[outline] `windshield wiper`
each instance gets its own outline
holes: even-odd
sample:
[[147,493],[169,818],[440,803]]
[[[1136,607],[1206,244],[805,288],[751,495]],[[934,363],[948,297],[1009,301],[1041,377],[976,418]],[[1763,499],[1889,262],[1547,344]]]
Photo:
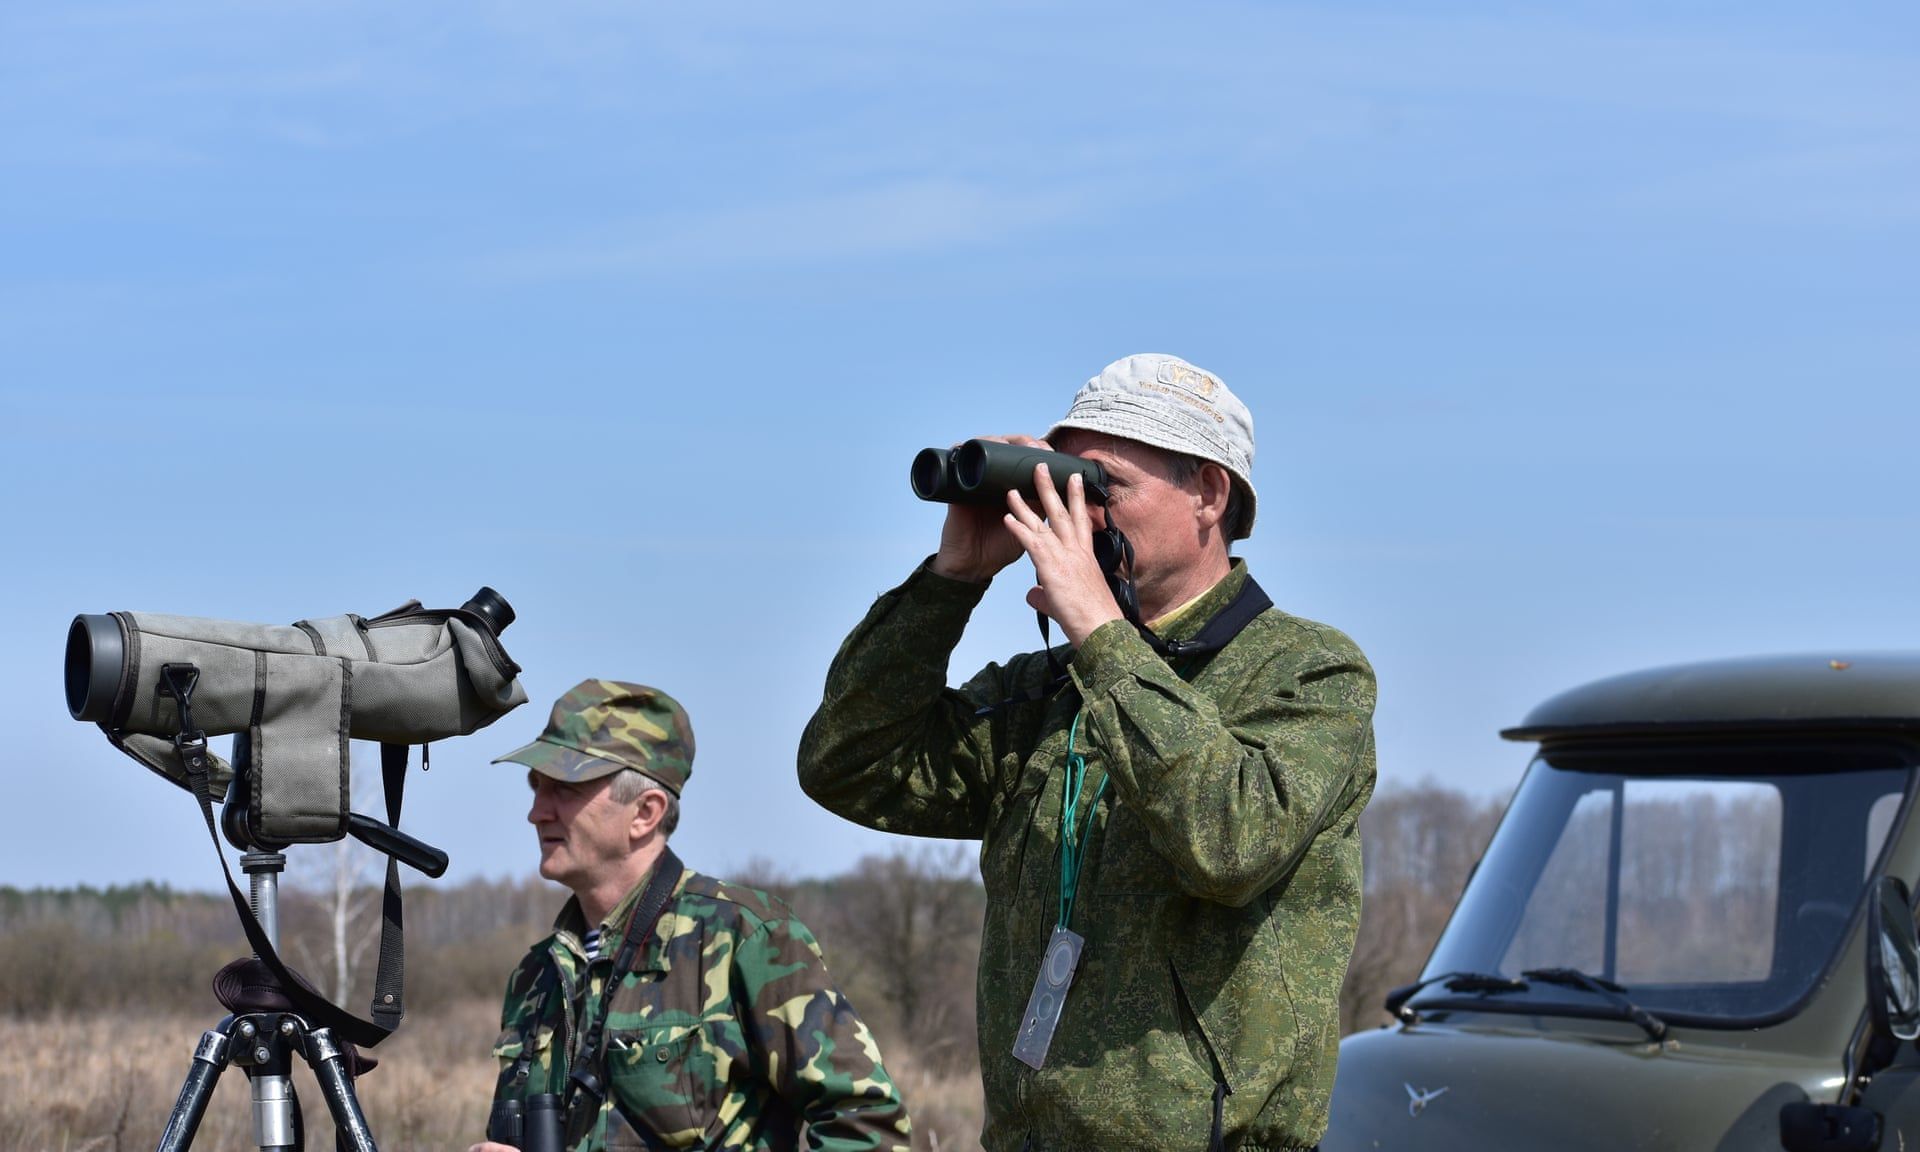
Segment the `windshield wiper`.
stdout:
[[1410,1022],[1417,1018],[1417,1014],[1405,1008],[1407,1001],[1420,991],[1435,984],[1443,984],[1448,991],[1490,993],[1525,992],[1529,986],[1525,981],[1493,974],[1454,971],[1435,976],[1391,990],[1382,1005],[1389,1014]]
[[1663,1040],[1669,1028],[1662,1020],[1635,1004],[1626,996],[1624,987],[1617,983],[1568,967],[1551,967],[1523,971],[1522,976],[1531,980],[1585,990],[1608,1000],[1619,1010],[1620,1017],[1640,1027],[1655,1041]]

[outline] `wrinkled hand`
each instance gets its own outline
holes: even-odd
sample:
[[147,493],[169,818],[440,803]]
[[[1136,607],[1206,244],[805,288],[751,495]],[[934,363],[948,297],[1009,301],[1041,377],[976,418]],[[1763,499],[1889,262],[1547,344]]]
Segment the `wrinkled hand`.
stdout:
[[[941,534],[940,546],[930,566],[935,573],[950,578],[975,583],[985,583],[1021,556],[1022,546],[1005,527],[1001,510],[991,505],[950,504]],[[1007,436],[979,437],[990,441],[1051,450],[1046,441],[1018,434]]]
[[1045,464],[1036,466],[1035,479],[1039,509],[1032,508],[1016,491],[1008,494],[1009,513],[1002,519],[1007,532],[1029,556],[1034,566],[1036,585],[1026,596],[1027,603],[1059,624],[1071,644],[1078,648],[1100,624],[1124,618],[1093,552],[1091,521],[1080,474],[1069,476],[1066,501],[1063,505]]

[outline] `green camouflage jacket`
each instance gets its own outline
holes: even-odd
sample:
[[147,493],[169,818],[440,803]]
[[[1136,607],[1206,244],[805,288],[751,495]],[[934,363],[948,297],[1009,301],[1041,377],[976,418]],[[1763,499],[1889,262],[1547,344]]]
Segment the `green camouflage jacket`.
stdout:
[[[806,1148],[838,1152],[908,1152],[909,1118],[867,1029],[831,981],[815,939],[785,904],[766,894],[684,870],[655,932],[615,991],[606,1027],[608,1100],[598,1108],[584,1092],[574,1095],[564,1145],[573,1152],[665,1148],[723,1149],[733,1152]],[[502,1065],[494,1101],[565,1090],[572,1060],[598,1009],[618,945],[647,882],[643,879],[605,921],[599,957],[589,964],[581,941],[587,927],[576,899],[567,901],[552,935],[534,946],[509,979],[495,1054]]]
[[[989,1152],[1173,1152],[1208,1148],[1218,1098],[1225,1147],[1246,1150],[1310,1148],[1324,1132],[1337,1052],[1339,991],[1357,927],[1362,881],[1357,819],[1374,786],[1372,669],[1343,633],[1269,609],[1222,650],[1175,671],[1123,621],[1103,625],[1068,659],[1072,683],[1050,698],[981,711],[1050,680],[1042,652],[985,668],[957,691],[944,687],[947,660],[984,588],[939,577],[924,568],[881,598],[841,648],[800,748],[802,787],[827,808],[874,829],[917,835],[978,839],[988,906],[978,974],[979,1039],[988,1113],[983,1143]],[[1010,1055],[1056,917],[1065,747],[1078,712],[1077,747],[1087,763],[1079,820],[1094,803],[1071,925],[1087,942],[1044,1067],[1035,1072]],[[1239,590],[1247,576],[1237,560],[1230,574],[1166,628],[1166,639],[1188,638]]]

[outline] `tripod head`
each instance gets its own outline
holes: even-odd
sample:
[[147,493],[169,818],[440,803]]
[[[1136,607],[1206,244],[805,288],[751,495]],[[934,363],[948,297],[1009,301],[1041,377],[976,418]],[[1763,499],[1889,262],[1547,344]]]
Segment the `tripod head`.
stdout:
[[[281,853],[289,846],[288,842],[272,840],[257,834],[252,827],[246,798],[252,793],[249,781],[253,766],[251,741],[246,730],[233,734],[230,760],[234,775],[221,816],[220,825],[225,838],[236,848],[245,853]],[[450,859],[445,852],[380,821],[358,813],[348,813],[347,832],[356,840],[433,878],[443,876]]]

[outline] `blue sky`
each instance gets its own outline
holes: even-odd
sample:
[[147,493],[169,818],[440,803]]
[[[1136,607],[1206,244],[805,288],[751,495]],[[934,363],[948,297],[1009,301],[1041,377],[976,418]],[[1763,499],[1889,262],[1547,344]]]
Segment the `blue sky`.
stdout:
[[[534,735],[552,698],[589,674],[658,683],[689,705],[701,745],[678,845],[690,863],[720,873],[759,856],[795,873],[827,874],[892,843],[815,810],[793,784],[793,749],[835,647],[869,602],[935,546],[940,516],[906,489],[913,452],[975,434],[1043,430],[1103,363],[1134,351],[1172,351],[1221,374],[1255,412],[1261,522],[1241,551],[1281,606],[1348,630],[1377,664],[1381,781],[1508,790],[1527,756],[1494,735],[1543,697],[1585,679],[1655,663],[1777,650],[1828,653],[1920,646],[1920,515],[1913,510],[1920,271],[1920,19],[1908,5],[1114,4],[253,4],[179,1],[0,6],[0,519],[7,545],[0,651],[15,827],[0,842],[0,883],[216,882],[194,806],[64,715],[58,664],[72,614],[130,608],[278,623],[500,588],[521,615],[507,639],[535,703],[479,734],[446,743],[410,788],[407,827],[453,854],[453,876],[525,874],[535,858],[521,779],[485,761]],[[1000,578],[955,660],[954,676],[1036,641],[1021,567]]]

